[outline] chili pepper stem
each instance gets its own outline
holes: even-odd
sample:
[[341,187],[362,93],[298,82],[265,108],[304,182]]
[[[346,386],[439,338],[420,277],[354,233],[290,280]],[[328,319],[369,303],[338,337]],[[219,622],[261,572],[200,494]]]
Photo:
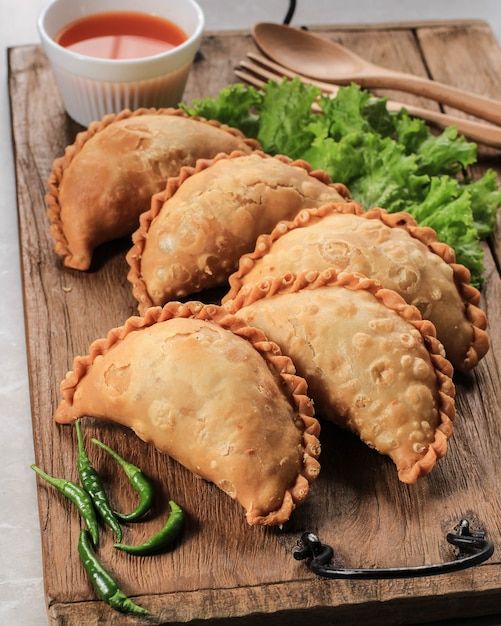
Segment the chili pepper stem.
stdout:
[[65,479],[59,479],[51,476],[45,472],[40,468],[33,463],[30,467],[42,478],[48,483],[53,486],[59,489],[65,481]]
[[78,452],[80,454],[85,451],[85,447],[81,430],[80,418],[75,421],[75,427],[77,435]]
[[128,477],[131,478],[137,471],[141,471],[138,467],[129,462],[128,462],[109,446],[98,439],[92,437],[91,442],[107,452],[122,468]]
[[57,489],[69,500],[77,507],[89,530],[94,544],[97,545],[99,541],[99,530],[96,515],[91,497],[82,487],[68,480],[51,476],[34,464],[30,467],[42,478]]
[[94,438],[90,440],[96,445],[106,451],[120,466],[124,471],[128,478],[132,487],[139,495],[139,502],[135,510],[128,514],[124,514],[114,511],[115,516],[122,521],[127,522],[135,521],[144,515],[151,507],[153,499],[153,487],[151,483],[139,468],[133,464],[127,461],[114,450],[99,440]]

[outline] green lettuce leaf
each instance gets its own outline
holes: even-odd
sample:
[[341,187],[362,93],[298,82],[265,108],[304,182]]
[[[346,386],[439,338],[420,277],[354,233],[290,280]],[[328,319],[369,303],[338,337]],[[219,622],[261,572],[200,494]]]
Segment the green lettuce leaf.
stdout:
[[322,118],[328,130],[328,134],[335,140],[340,140],[348,134],[359,131],[366,132],[373,132],[385,136],[391,136],[395,131],[395,122],[392,115],[386,108],[386,99],[375,98],[369,93],[361,89],[358,85],[353,84],[340,89],[336,97],[332,98],[324,96],[320,98],[320,106],[323,112]]
[[448,173],[453,174],[470,165],[476,161],[476,145],[466,141],[464,137],[458,136],[457,129],[453,127],[447,127],[440,135],[436,136],[431,135],[424,141],[419,146],[416,151],[419,167],[421,172],[431,175],[436,175]]
[[484,238],[491,234],[495,228],[496,224],[497,209],[501,204],[501,193],[497,187],[496,173],[492,170],[488,170],[483,177],[476,181],[465,185],[464,188],[469,192],[471,199],[471,204],[475,227],[480,238]]
[[225,87],[214,97],[193,100],[190,106],[180,102],[180,107],[190,115],[204,117],[208,119],[214,119],[230,126],[238,128],[249,137],[255,138],[258,134],[260,123],[260,112],[263,101],[263,94],[252,87],[237,83]]
[[347,185],[359,177],[364,167],[363,144],[363,133],[352,133],[346,136],[340,141],[336,141],[327,135],[327,131],[322,122],[318,120],[311,123],[308,128],[315,137],[311,145],[303,154],[303,158],[310,163],[316,169],[322,169],[328,172],[332,178]]
[[423,142],[427,140],[431,134],[424,121],[418,118],[412,118],[404,108],[400,112],[394,115],[395,129],[394,139],[404,147],[406,154],[416,153]]
[[260,119],[260,128],[257,137],[266,152],[284,154],[292,158],[300,158],[310,145],[314,137],[308,127],[312,120],[311,105],[319,94],[319,89],[310,85],[303,84],[297,79],[280,83],[270,82],[266,85]]
[[329,136],[338,141],[345,136],[354,132],[370,132],[371,128],[364,114],[364,109],[369,100],[370,96],[369,92],[362,91],[357,85],[352,85],[340,90],[335,98],[331,98],[323,96],[320,101],[320,105],[323,112],[322,118],[325,122]]
[[385,208],[391,212],[405,210],[409,204],[421,196],[429,180],[426,175],[419,175],[415,155],[406,155],[402,146],[389,138],[383,138],[375,134],[364,134],[361,147],[363,159],[362,175],[351,182],[350,188],[354,198],[367,208],[377,206]]
[[454,174],[476,161],[476,144],[466,141],[464,137],[458,135],[457,129],[453,127],[448,127],[440,134],[436,136],[432,134],[424,121],[417,118],[412,118],[404,108],[395,117],[395,140],[404,147],[406,154],[416,154],[420,173],[432,175],[447,174]]
[[428,191],[422,202],[406,208],[416,219],[420,225],[432,227],[437,233],[439,240],[445,242],[455,249],[457,261],[468,267],[472,274],[472,282],[477,285],[481,285],[484,268],[483,261],[483,254],[473,216],[470,192],[459,184],[457,180],[446,176],[432,177]]

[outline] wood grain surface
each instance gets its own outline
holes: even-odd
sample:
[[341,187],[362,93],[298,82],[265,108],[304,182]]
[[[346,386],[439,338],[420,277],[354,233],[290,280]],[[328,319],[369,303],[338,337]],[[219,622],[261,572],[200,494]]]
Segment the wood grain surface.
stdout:
[[[326,423],[322,430],[322,471],[307,501],[283,529],[249,528],[238,504],[126,430],[88,420],[84,424],[85,437],[98,436],[146,471],[158,488],[152,517],[125,529],[125,541],[136,543],[161,526],[167,511],[167,498],[174,497],[189,513],[183,540],[175,550],[154,558],[136,558],[113,550],[111,534],[103,532],[99,555],[126,592],[152,611],[148,623],[301,624],[316,618],[322,624],[403,624],[447,617],[490,614],[501,608],[500,404],[501,326],[500,242],[494,238],[484,246],[487,270],[483,301],[489,317],[492,349],[471,376],[456,377],[458,414],[448,456],[440,462],[432,474],[410,487],[399,482],[391,461],[371,451],[355,437]],[[89,344],[135,312],[135,304],[126,279],[125,240],[101,248],[89,273],[65,270],[53,254],[43,198],[51,164],[80,129],[65,114],[47,62],[39,46],[25,46],[9,50],[10,89],[15,157],[34,441],[37,463],[53,475],[76,479],[74,428],[57,426],[50,418],[58,401],[58,385],[77,354],[86,353]],[[501,52],[487,26],[476,22],[402,29],[338,30],[324,28],[324,32],[372,61],[433,78],[501,99]],[[117,614],[96,599],[78,559],[76,547],[81,524],[75,510],[52,489],[39,484],[38,495],[47,601],[50,619],[57,624],[133,624],[139,621]],[[309,528],[334,547],[339,563],[367,567],[423,564],[454,558],[444,536],[464,515],[488,532],[498,548],[490,562],[460,573],[435,577],[389,581],[329,581],[317,579],[290,555],[300,532]],[[187,86],[186,99],[214,94],[233,79],[233,68],[252,46],[249,36],[239,33],[207,34]],[[103,476],[117,508],[132,509],[135,496],[112,461],[89,443],[90,458]],[[501,171],[499,153],[482,149],[476,176],[488,166]],[[400,100],[437,108],[434,102],[398,94]]]

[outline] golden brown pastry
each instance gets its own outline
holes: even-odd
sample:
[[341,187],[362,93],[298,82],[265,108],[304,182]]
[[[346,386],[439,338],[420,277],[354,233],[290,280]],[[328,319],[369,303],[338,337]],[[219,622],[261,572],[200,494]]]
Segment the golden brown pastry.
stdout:
[[133,429],[140,438],[155,445],[195,473],[211,481],[246,508],[248,524],[283,524],[297,504],[307,496],[309,482],[319,474],[319,425],[313,414],[304,379],[296,376],[293,364],[262,332],[248,326],[220,307],[191,302],[186,304],[172,303],[148,310],[143,318],[131,316],[123,327],[111,330],[106,337],[92,343],[88,356],[75,358],[73,367],[61,384],[62,400],[54,416],[57,422],[66,423],[87,415],[117,422]]
[[447,245],[437,241],[436,233],[429,227],[418,227],[414,219],[407,213],[390,214],[382,209],[373,209],[364,213],[356,203],[339,203],[302,211],[292,222],[278,224],[271,234],[259,237],[254,252],[240,258],[239,269],[229,278],[231,289],[223,301],[231,299],[244,284],[254,283],[270,276],[280,276],[286,272],[298,272],[305,268],[321,270],[333,267],[338,271],[357,272],[379,281],[382,285],[399,293],[406,302],[417,307],[424,318],[432,321],[436,328],[438,338],[443,343],[448,358],[456,369],[466,371],[474,367],[489,349],[489,341],[486,331],[486,315],[477,307],[481,295],[470,283],[470,272],[463,266],[455,263],[455,252]]
[[414,483],[420,475],[430,472],[436,461],[446,453],[448,439],[452,433],[452,419],[454,415],[454,386],[451,379],[452,367],[444,357],[443,347],[435,337],[435,330],[431,322],[423,320],[415,307],[406,304],[396,292],[383,288],[376,282],[358,275],[325,270],[291,274],[247,285],[226,306],[247,324],[259,328],[287,354],[293,359],[298,371],[306,380],[318,414],[354,431],[366,444],[391,457],[397,467],[400,480],[406,483]]
[[349,194],[344,186],[331,184],[327,173],[312,170],[304,161],[292,161],[285,157],[273,157],[257,152],[247,156],[237,152],[229,156],[221,155],[212,161],[199,161],[195,168],[185,168],[177,179],[169,179],[166,190],[153,198],[150,211],[141,216],[139,229],[133,236],[134,245],[126,258],[131,268],[128,277],[133,286],[133,292],[139,303],[140,312],[149,306],[163,304],[167,301],[222,284],[236,267],[240,256],[252,249],[259,234],[269,232],[279,220],[293,218],[301,208],[315,206],[330,201],[340,201]]
[[138,226],[139,215],[150,208],[151,196],[164,188],[168,177],[177,175],[182,166],[195,164],[197,159],[214,157],[217,153],[238,150],[248,152],[260,146],[256,141],[245,138],[240,131],[215,122],[188,116],[179,109],[140,109],[133,112],[126,110],[116,115],[109,115],[89,126],[88,130],[78,134],[74,144],[66,148],[64,156],[55,160],[49,179],[49,191],[46,198],[56,253],[62,257],[65,266],[81,270],[89,269],[94,248],[100,244],[132,233]]

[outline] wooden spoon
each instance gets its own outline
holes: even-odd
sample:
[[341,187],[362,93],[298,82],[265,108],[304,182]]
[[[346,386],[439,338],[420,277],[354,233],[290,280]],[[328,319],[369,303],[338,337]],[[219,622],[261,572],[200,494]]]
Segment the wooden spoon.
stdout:
[[257,46],[269,57],[278,63],[301,74],[319,80],[341,84],[358,83],[361,87],[394,89],[423,96],[454,107],[496,124],[501,124],[501,104],[494,100],[474,94],[419,76],[394,71],[368,62],[338,43],[304,31],[278,24],[262,22],[255,25],[252,30],[252,35]]

